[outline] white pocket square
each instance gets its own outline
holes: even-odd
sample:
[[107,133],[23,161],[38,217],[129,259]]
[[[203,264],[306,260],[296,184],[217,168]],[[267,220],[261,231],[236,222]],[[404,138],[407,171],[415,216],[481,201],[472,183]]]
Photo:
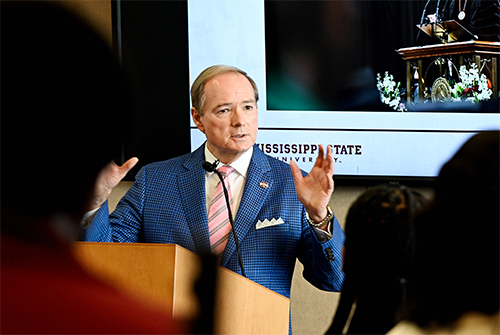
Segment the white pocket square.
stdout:
[[277,225],[285,223],[281,217],[277,219],[273,218],[272,220],[265,219],[264,221],[259,220],[256,225],[256,229],[260,229],[263,228]]

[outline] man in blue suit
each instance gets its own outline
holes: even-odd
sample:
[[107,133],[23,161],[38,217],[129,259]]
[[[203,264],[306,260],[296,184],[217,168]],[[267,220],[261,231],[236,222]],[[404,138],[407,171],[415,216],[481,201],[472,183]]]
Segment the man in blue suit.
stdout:
[[[239,241],[244,269],[248,278],[289,298],[292,278],[296,257],[304,266],[304,278],[321,290],[340,291],[343,283],[342,260],[341,250],[344,242],[344,233],[328,205],[334,186],[332,149],[328,146],[326,156],[323,147],[319,145],[319,154],[312,170],[306,177],[293,161],[290,166],[263,153],[255,144],[258,126],[257,100],[258,92],[255,83],[245,72],[233,67],[218,65],[204,70],[192,85],[192,117],[198,129],[206,135],[207,141],[194,152],[162,162],[150,164],[142,168],[131,188],[119,203],[115,211],[109,216],[106,199],[113,188],[138,160],[133,158],[120,167],[111,163],[101,173],[95,191],[93,220],[84,230],[84,239],[88,241],[170,243],[180,245],[199,254],[211,252],[207,215],[218,179],[216,174],[205,171],[201,164],[206,161],[220,165],[230,165],[235,171],[228,176],[232,193],[235,230]],[[223,266],[241,274],[234,236],[230,233],[219,263]]]

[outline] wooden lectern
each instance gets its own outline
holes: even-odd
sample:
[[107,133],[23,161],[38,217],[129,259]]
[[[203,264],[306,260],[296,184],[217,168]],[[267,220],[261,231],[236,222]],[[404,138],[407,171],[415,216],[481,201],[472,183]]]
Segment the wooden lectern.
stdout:
[[[196,319],[200,310],[199,303],[193,287],[201,274],[201,259],[195,254],[177,245],[167,244],[74,242],[75,255],[89,271],[108,283],[140,300],[156,307],[170,312],[175,317],[186,319]],[[215,291],[214,330],[215,334],[288,334],[289,316],[289,299],[221,266],[217,266],[217,282]]]

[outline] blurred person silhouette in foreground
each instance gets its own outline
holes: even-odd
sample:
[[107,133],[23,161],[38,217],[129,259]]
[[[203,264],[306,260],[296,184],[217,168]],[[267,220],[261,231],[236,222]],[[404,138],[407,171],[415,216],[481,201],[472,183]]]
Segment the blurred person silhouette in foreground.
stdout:
[[500,280],[499,238],[500,212],[499,166],[500,156],[500,131],[491,131],[478,134],[469,139],[442,168],[437,179],[435,198],[427,210],[417,218],[416,225],[417,250],[414,263],[411,268],[411,279],[409,287],[411,310],[410,317],[396,326],[389,334],[500,334],[499,292]]
[[97,174],[111,159],[120,146],[120,133],[124,127],[118,122],[126,116],[128,106],[124,85],[119,68],[107,45],[81,21],[61,8],[41,2],[20,2],[1,1],[2,22],[1,40],[2,46],[2,107],[1,235],[1,333],[183,333],[186,325],[168,315],[139,304],[92,277],[78,264],[71,252],[71,244],[78,232],[87,194],[91,193]]
[[384,334],[405,316],[406,289],[408,274],[408,266],[415,249],[414,222],[417,213],[427,202],[419,192],[403,186],[396,187],[381,185],[370,189],[360,196],[350,209],[346,221],[346,239],[344,249],[344,264],[345,280],[338,307],[331,326],[326,334],[343,334],[345,329],[347,334]]

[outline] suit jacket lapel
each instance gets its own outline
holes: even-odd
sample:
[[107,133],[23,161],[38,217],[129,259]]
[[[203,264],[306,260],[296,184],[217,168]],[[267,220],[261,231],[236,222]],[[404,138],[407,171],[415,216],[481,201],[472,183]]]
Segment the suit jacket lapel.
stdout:
[[[254,145],[254,152],[249,167],[241,201],[235,220],[235,228],[240,244],[250,230],[255,224],[257,216],[268,196],[269,190],[272,186],[273,179],[269,173],[271,169],[268,161],[263,152]],[[236,251],[236,246],[233,234],[231,232],[224,252],[221,261],[223,267]],[[268,188],[261,186],[261,182],[267,183]]]
[[183,208],[190,231],[199,254],[210,253],[210,246],[207,217],[205,195],[205,172],[202,167],[204,159],[204,145],[201,145],[184,163],[185,171],[180,174],[178,182],[180,194],[182,200]]

